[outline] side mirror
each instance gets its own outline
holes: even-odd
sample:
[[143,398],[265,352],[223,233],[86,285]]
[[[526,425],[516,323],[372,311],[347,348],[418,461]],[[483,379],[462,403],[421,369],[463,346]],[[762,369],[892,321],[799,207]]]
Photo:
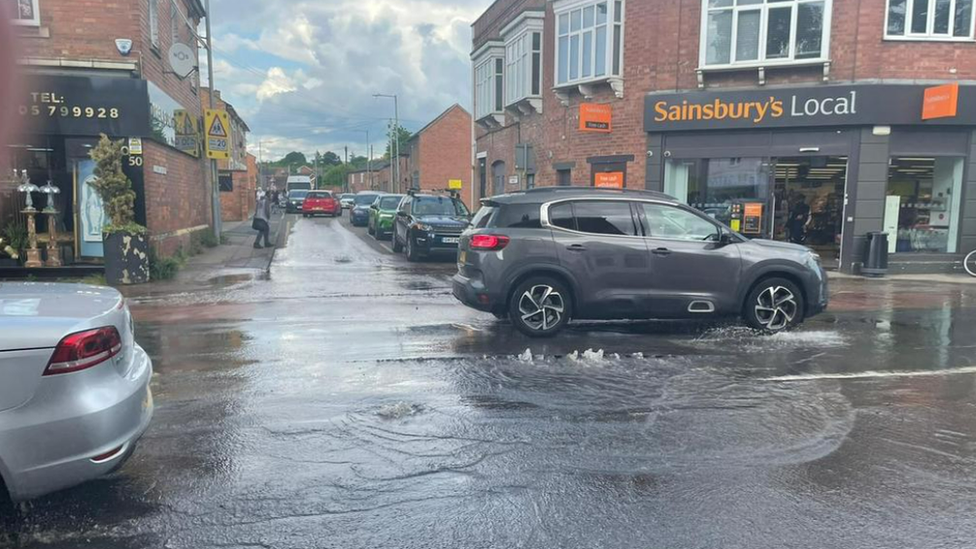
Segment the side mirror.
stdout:
[[731,233],[727,232],[723,230],[719,234],[717,242],[720,246],[725,246],[733,243],[734,241]]

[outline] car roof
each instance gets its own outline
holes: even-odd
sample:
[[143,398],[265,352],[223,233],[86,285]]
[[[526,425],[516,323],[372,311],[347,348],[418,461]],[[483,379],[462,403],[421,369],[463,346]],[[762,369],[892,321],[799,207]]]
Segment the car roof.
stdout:
[[613,189],[589,187],[563,187],[543,187],[485,198],[485,202],[500,204],[523,204],[542,203],[560,199],[581,198],[614,198],[653,199],[674,204],[679,204],[674,197],[661,192],[630,189]]

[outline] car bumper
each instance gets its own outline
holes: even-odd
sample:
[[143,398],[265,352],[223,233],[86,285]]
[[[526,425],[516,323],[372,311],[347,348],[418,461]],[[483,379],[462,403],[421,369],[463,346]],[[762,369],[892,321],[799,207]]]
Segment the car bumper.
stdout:
[[[86,371],[44,378],[30,402],[18,408],[0,413],[0,457],[7,487],[13,500],[20,501],[37,497],[82,483],[110,473],[122,466],[132,453],[137,442],[149,426],[154,407],[150,384],[152,376],[151,360],[142,348],[135,346],[123,376],[110,360]],[[91,458],[118,450],[104,460],[96,462]]]
[[300,205],[288,203],[286,206],[286,212],[293,213],[297,213],[302,211],[302,205]]
[[463,304],[469,307],[480,311],[491,312],[500,307],[500,303],[498,299],[491,295],[487,290],[482,280],[478,277],[470,277],[457,273],[452,279],[452,289],[454,297]]
[[350,221],[355,224],[364,224],[368,223],[368,213],[361,213],[354,210],[350,214]]
[[823,312],[828,308],[829,302],[829,292],[828,275],[824,269],[820,266],[819,271],[819,280],[812,284],[808,291],[809,296],[806,316],[811,317]]
[[331,208],[333,209],[322,208],[324,209],[303,209],[302,212],[305,215],[338,215],[341,213],[341,209]]
[[414,235],[414,244],[421,253],[428,254],[446,252],[456,253],[458,248],[459,235],[450,234],[446,235],[426,233],[422,233]]

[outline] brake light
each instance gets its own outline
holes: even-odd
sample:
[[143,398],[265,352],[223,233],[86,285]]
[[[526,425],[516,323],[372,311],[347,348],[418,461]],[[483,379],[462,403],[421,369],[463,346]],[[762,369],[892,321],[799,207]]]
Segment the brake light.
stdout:
[[121,352],[122,346],[121,336],[115,327],[105,327],[71,334],[63,338],[56,348],[43,375],[47,376],[75,372],[90,368],[108,360]]
[[471,237],[470,244],[470,248],[477,250],[496,251],[504,249],[508,245],[510,241],[509,237],[500,235],[475,235]]

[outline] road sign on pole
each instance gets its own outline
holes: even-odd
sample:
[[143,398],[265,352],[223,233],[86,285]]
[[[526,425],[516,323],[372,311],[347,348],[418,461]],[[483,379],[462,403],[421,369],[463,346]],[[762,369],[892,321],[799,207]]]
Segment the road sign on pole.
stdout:
[[206,109],[205,126],[207,129],[206,147],[207,157],[211,159],[222,159],[226,160],[230,158],[230,122],[228,112],[221,110],[216,110]]

